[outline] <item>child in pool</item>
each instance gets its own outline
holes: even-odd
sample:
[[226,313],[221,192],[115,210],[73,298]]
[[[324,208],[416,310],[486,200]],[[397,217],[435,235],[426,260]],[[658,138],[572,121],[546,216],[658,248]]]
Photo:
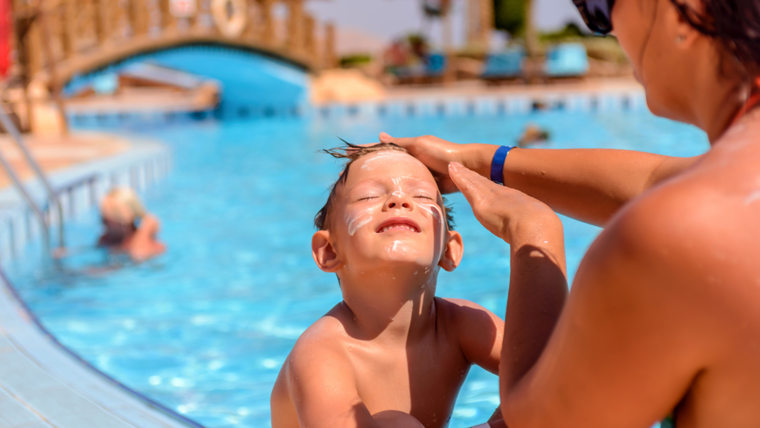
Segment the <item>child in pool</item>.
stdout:
[[391,144],[378,144],[367,147],[352,146],[327,152],[350,160],[331,190],[328,200],[315,218],[317,230],[312,239],[313,258],[322,271],[336,273],[344,299],[306,330],[299,338],[280,371],[271,396],[272,423],[274,428],[297,427],[441,427],[447,424],[459,389],[471,365],[475,364],[497,374],[502,344],[503,321],[488,310],[472,302],[434,297],[439,267],[451,272],[459,264],[463,251],[461,235],[451,228],[448,212],[431,172],[401,147]]
[[157,236],[160,226],[159,220],[153,215],[147,212],[133,190],[129,188],[114,188],[107,193],[100,203],[101,218],[104,229],[96,245],[128,254],[134,261],[142,261],[165,252],[165,245],[159,241]]

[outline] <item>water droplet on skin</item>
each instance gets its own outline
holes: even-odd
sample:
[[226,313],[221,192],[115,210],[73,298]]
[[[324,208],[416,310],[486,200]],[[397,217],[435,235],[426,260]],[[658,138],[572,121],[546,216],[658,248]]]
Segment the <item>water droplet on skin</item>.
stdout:
[[756,190],[745,198],[744,203],[745,205],[749,205],[760,199],[760,190]]

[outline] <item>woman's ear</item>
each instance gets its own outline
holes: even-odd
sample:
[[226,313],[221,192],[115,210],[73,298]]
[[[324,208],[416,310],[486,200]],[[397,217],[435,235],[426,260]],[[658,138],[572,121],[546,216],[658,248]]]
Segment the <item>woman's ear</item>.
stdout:
[[439,262],[439,266],[448,271],[454,271],[461,261],[463,254],[463,243],[461,235],[455,231],[447,231],[447,240],[444,252]]
[[335,250],[330,240],[330,232],[327,230],[319,230],[312,236],[312,252],[313,258],[317,265],[322,271],[329,272],[335,272],[340,268],[341,263]]
[[703,0],[679,0],[679,4],[683,4],[684,12],[679,11],[677,6],[671,3],[667,5],[670,9],[669,16],[674,17],[675,21],[674,29],[672,35],[676,44],[683,49],[691,49],[696,40],[703,37],[687,20],[682,13],[691,13],[692,10],[695,16],[703,16],[705,9]]

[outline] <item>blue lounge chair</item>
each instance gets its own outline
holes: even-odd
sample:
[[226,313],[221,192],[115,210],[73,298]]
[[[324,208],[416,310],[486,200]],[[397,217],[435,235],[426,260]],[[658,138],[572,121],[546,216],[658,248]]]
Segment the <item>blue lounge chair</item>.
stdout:
[[399,83],[420,83],[433,81],[442,79],[446,69],[447,63],[445,53],[432,53],[427,56],[426,63],[414,66],[400,67],[395,70],[396,77],[399,78]]
[[582,77],[588,73],[589,67],[589,63],[585,46],[579,43],[565,43],[553,47],[549,49],[544,67],[544,75],[549,78]]
[[425,70],[425,77],[429,78],[433,78],[442,77],[445,71],[446,67],[446,58],[445,54],[441,53],[434,53],[428,56],[427,63]]
[[503,80],[519,78],[523,76],[523,66],[525,55],[522,48],[515,48],[510,50],[496,53],[492,53],[487,56],[481,76],[481,78],[487,81],[492,82]]

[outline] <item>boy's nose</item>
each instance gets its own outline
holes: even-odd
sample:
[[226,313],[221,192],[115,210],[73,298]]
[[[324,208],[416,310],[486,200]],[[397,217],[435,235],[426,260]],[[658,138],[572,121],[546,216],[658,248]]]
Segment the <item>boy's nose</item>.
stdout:
[[396,208],[403,209],[411,209],[412,204],[406,195],[393,192],[387,200],[385,205],[387,209],[392,209]]

